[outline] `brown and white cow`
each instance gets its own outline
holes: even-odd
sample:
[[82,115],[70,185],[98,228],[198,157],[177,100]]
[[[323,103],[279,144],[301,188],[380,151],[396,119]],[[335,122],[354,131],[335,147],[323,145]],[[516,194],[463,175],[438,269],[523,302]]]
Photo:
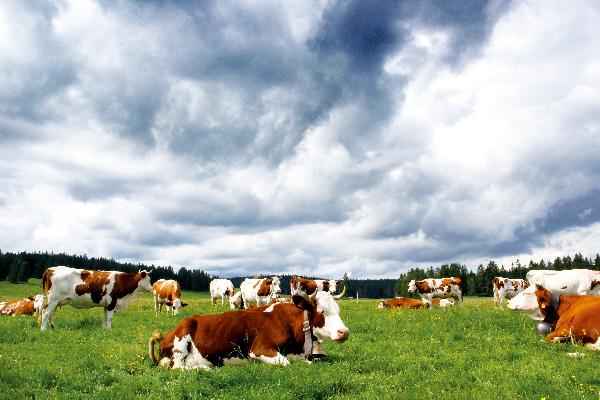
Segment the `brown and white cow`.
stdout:
[[461,287],[462,283],[460,278],[450,277],[452,278],[446,278],[417,280],[410,280],[408,287],[408,292],[413,293],[417,292],[421,297],[431,308],[433,298],[447,298],[451,297],[455,299],[458,305],[463,300]]
[[260,278],[262,279],[247,278],[241,283],[240,288],[243,304],[245,308],[250,308],[251,302],[255,302],[258,307],[261,303],[270,304],[273,297],[276,297],[278,293],[281,293],[280,280],[278,277],[272,277],[270,278]]
[[216,298],[221,297],[223,307],[224,301],[225,297],[230,298],[234,295],[234,288],[233,284],[231,280],[218,278],[210,281],[209,287],[211,299],[211,302],[214,306],[216,303]]
[[0,302],[0,315],[16,316],[19,315],[32,315],[40,313],[43,305],[44,295],[36,295],[34,296],[30,296],[24,299],[20,300],[9,300]]
[[309,295],[313,294],[316,291],[323,291],[331,293],[333,295],[337,291],[337,287],[342,281],[330,280],[322,280],[318,279],[314,280],[305,278],[297,277],[293,277],[290,282],[290,294],[297,294],[301,291]]
[[235,309],[239,309],[244,307],[241,291],[237,291],[233,295],[229,297],[229,301],[230,309],[234,310]]
[[[432,305],[442,307],[442,308],[455,306],[455,302],[454,301],[443,298],[433,298],[432,301]],[[426,302],[426,300],[420,299],[424,302]]]
[[510,299],[514,297],[520,293],[527,288],[529,284],[526,280],[522,279],[513,279],[502,277],[494,277],[492,280],[493,291],[494,295],[494,303],[502,309],[504,299]]
[[[310,359],[313,352],[314,336],[320,341],[329,340],[342,343],[349,337],[349,331],[339,316],[339,307],[329,293],[317,292],[307,299],[297,295],[292,296],[293,304],[278,303],[250,310],[236,310],[214,315],[196,316],[180,321],[174,329],[163,336],[157,330],[153,333],[149,342],[149,354],[154,363],[173,368],[186,369],[207,368],[223,365],[224,361],[233,358],[250,358],[273,364],[290,365],[285,355],[297,355],[306,360]],[[155,353],[155,342],[159,342],[158,358]]]
[[188,304],[180,300],[181,293],[179,283],[173,280],[160,279],[153,284],[153,290],[154,304],[156,316],[158,316],[162,309],[163,304],[165,304],[167,309],[167,313],[172,311],[172,315],[174,316],[178,315],[181,308],[187,306]]
[[149,273],[145,271],[140,271],[136,273],[129,273],[113,271],[102,271],[78,269],[62,266],[48,268],[43,274],[43,288],[47,298],[47,303],[42,312],[41,330],[45,331],[49,322],[52,327],[56,307],[68,304],[76,308],[104,307],[103,322],[103,328],[110,329],[115,312],[125,308],[129,305],[138,289],[142,289],[151,292],[152,288]]
[[429,304],[419,299],[408,298],[404,297],[396,297],[386,300],[382,299],[379,304],[377,308],[405,308],[412,309],[429,308]]
[[596,350],[600,350],[600,296],[590,295],[578,295],[554,294],[542,286],[537,284],[511,300],[508,305],[510,309],[523,312],[534,320],[543,321],[553,326],[553,331],[546,336],[546,340],[558,342],[568,339],[573,339],[579,341]]

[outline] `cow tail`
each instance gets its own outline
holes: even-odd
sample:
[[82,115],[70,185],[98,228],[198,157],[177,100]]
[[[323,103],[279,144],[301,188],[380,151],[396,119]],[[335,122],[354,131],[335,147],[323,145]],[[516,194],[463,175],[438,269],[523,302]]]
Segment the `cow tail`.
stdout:
[[47,306],[48,304],[48,293],[50,289],[50,280],[51,274],[48,269],[46,269],[43,274],[42,280],[42,284],[43,294],[44,294],[42,306],[38,317],[38,324],[41,324],[43,311]]
[[154,349],[155,342],[159,342],[163,340],[163,337],[159,330],[155,330],[152,334],[148,345],[149,355],[155,365],[159,364],[158,363],[158,359],[155,354]]

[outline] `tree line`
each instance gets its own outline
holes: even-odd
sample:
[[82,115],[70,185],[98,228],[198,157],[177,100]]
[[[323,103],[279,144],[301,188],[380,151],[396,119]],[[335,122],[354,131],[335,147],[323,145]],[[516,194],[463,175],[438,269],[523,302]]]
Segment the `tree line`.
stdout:
[[[350,279],[344,274],[343,281],[347,288],[346,296],[364,298],[387,298],[395,295],[408,296],[408,283],[413,279],[419,280],[427,278],[460,277],[463,283],[463,294],[471,296],[493,296],[491,281],[494,276],[502,276],[510,278],[524,278],[530,269],[543,269],[558,270],[583,268],[595,270],[600,270],[600,255],[596,255],[593,259],[584,257],[579,252],[573,256],[557,257],[553,260],[530,261],[528,265],[523,265],[517,260],[507,269],[490,259],[487,265],[480,264],[473,271],[465,265],[457,263],[445,264],[438,267],[429,266],[428,268],[414,267],[401,274],[398,279]],[[86,255],[70,255],[63,253],[35,252],[4,253],[0,249],[0,280],[7,280],[14,283],[26,282],[30,277],[41,278],[46,268],[59,265],[92,270],[109,270],[127,272],[136,272],[140,270],[151,271],[152,282],[161,279],[176,279],[184,290],[201,291],[208,291],[210,281],[218,276],[210,275],[199,268],[183,267],[176,271],[170,266],[160,266],[118,262],[113,259],[90,257]],[[282,294],[290,294],[290,280],[295,275],[280,275]],[[234,287],[238,287],[246,277],[231,277]],[[305,278],[320,279],[313,276]],[[340,285],[338,293],[342,290]],[[256,276],[263,277],[268,275]]]
[[600,270],[600,255],[596,255],[593,259],[584,257],[579,252],[572,256],[557,257],[553,260],[546,261],[542,259],[538,262],[531,261],[524,266],[518,259],[507,269],[503,265],[499,266],[495,261],[490,260],[487,265],[480,264],[472,271],[464,265],[456,263],[444,264],[436,268],[431,266],[426,269],[417,267],[409,269],[406,273],[401,273],[397,283],[397,295],[402,296],[409,296],[408,289],[408,284],[412,279],[419,280],[429,278],[458,277],[462,280],[463,295],[474,296],[493,296],[491,281],[496,276],[518,279],[524,279],[529,270],[559,270],[582,269]]

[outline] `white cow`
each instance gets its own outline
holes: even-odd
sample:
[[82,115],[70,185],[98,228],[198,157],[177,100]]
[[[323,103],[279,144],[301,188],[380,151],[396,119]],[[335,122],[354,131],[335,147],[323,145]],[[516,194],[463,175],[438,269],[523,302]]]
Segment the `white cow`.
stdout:
[[502,308],[504,299],[510,299],[514,297],[520,293],[527,288],[529,284],[526,280],[522,279],[513,279],[502,277],[494,277],[492,280],[493,291],[494,295],[494,303]]
[[539,284],[551,292],[557,294],[600,295],[600,272],[587,269],[574,269],[572,270],[564,270],[560,271],[550,270],[530,270],[526,276],[530,286],[535,286],[535,284]]
[[273,296],[281,293],[280,280],[278,277],[273,277],[269,278],[254,279],[246,278],[239,287],[242,294],[242,300],[245,308],[250,308],[250,303],[255,301],[257,306],[261,306],[261,303],[270,304]]
[[234,293],[234,288],[233,284],[230,280],[226,279],[214,279],[209,283],[210,290],[211,302],[213,305],[216,304],[216,300],[220,295],[222,302],[222,306],[224,306],[224,297],[230,298]]
[[549,270],[532,270],[528,272],[526,277],[530,286],[509,301],[508,306],[511,310],[519,310],[525,304],[531,303],[535,296],[536,285],[540,285],[549,291],[556,295],[563,294],[590,295],[600,295],[600,272],[586,269],[574,269],[561,271]]
[[76,308],[104,307],[103,328],[110,329],[115,312],[125,308],[129,305],[139,288],[151,292],[152,288],[148,271],[140,271],[136,273],[129,273],[113,271],[101,271],[78,269],[62,266],[48,268],[44,273],[42,283],[47,299],[47,304],[42,311],[41,331],[45,331],[49,322],[53,326],[53,318],[56,307],[68,304]]

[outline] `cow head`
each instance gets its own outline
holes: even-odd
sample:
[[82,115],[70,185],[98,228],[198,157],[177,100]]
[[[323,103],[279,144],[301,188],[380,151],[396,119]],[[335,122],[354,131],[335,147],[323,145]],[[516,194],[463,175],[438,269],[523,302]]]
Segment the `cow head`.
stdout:
[[317,291],[309,297],[314,299],[317,306],[317,311],[323,314],[325,319],[323,327],[314,328],[313,332],[320,341],[331,340],[338,342],[343,342],[349,337],[349,330],[345,325],[341,319],[339,306],[335,301],[331,293],[322,291]]
[[379,304],[377,308],[386,308],[386,303],[384,299],[381,299]]
[[178,298],[177,298],[173,301],[167,301],[165,304],[169,307],[173,307],[173,315],[178,315],[181,308],[186,306],[189,304],[184,302],[183,302]]
[[229,299],[230,309],[234,309],[243,307],[242,306],[242,295],[241,291],[240,291],[229,297]]
[[142,270],[138,271],[138,273],[140,277],[140,279],[138,283],[138,287],[149,292],[152,292],[153,290],[150,279],[150,272]]
[[544,315],[541,310],[538,302],[538,298],[536,294],[536,287],[531,286],[513,298],[508,302],[508,308],[512,310],[520,311],[526,314],[531,318],[535,320],[540,321],[544,320]]
[[411,280],[408,285],[408,292],[410,293],[414,293],[417,289],[416,282],[415,280]]

